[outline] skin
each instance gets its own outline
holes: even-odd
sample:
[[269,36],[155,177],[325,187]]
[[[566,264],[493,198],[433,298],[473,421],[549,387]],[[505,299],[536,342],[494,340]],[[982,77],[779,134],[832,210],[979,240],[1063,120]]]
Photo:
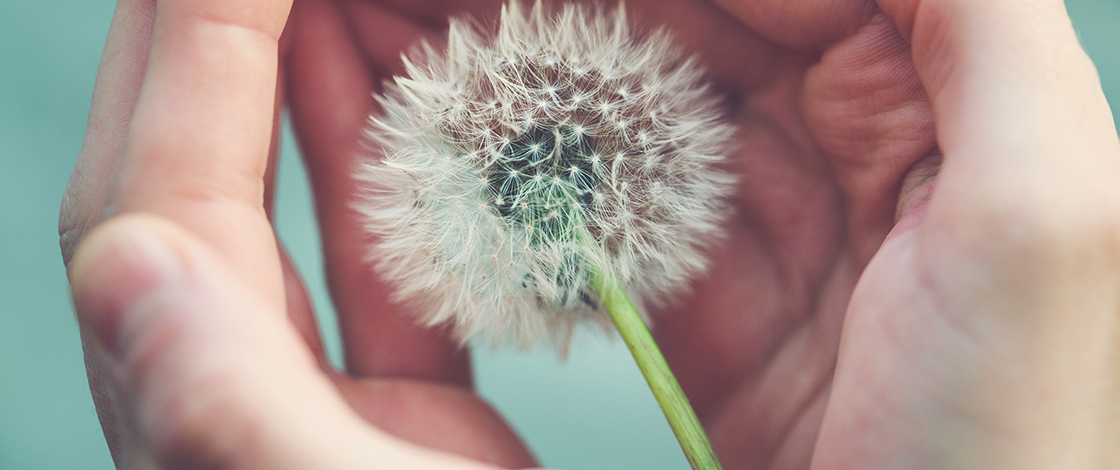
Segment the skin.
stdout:
[[[713,250],[714,269],[678,307],[659,315],[655,335],[694,404],[727,468],[1116,468],[1120,462],[1120,195],[1120,144],[1100,84],[1059,0],[948,0],[686,1],[648,0],[628,4],[630,14],[648,24],[664,24],[705,61],[740,127],[742,144],[730,167],[742,177],[729,239]],[[471,391],[468,357],[442,331],[420,329],[386,300],[388,291],[361,261],[365,242],[349,201],[354,189],[349,176],[378,84],[399,68],[399,52],[422,37],[437,38],[449,14],[496,15],[494,1],[229,0],[119,0],[96,84],[86,140],[64,199],[59,227],[96,403],[115,460],[120,468],[479,468],[535,466],[531,453],[495,412]],[[332,293],[342,327],[347,370],[327,366],[306,295],[269,223],[279,108],[289,106],[314,188]]]

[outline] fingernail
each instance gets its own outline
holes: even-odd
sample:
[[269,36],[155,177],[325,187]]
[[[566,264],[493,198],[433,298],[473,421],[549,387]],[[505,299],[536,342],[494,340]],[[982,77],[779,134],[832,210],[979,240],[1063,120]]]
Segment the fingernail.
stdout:
[[135,322],[145,309],[138,307],[169,291],[182,277],[182,268],[180,259],[166,241],[156,230],[144,223],[130,221],[110,224],[93,232],[79,248],[71,265],[71,281],[79,322],[113,355],[121,350],[121,331],[124,325]]

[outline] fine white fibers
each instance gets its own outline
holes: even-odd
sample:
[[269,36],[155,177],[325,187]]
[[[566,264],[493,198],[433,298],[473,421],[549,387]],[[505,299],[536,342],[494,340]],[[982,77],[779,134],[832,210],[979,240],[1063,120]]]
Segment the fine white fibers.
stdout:
[[538,2],[527,12],[515,1],[503,7],[496,35],[463,20],[452,20],[443,51],[426,44],[404,58],[406,73],[387,84],[379,100],[384,114],[371,119],[372,154],[358,173],[369,188],[357,206],[376,241],[369,255],[383,278],[397,287],[396,299],[410,303],[427,324],[450,323],[462,341],[479,334],[497,343],[508,342],[524,347],[547,337],[564,344],[575,324],[588,319],[607,325],[610,320],[589,283],[590,269],[603,273],[621,286],[639,308],[685,289],[688,279],[704,270],[703,246],[719,235],[733,178],[715,167],[724,161],[734,129],[721,118],[719,99],[703,84],[700,66],[672,46],[665,32],[632,33],[622,8],[610,11],[566,4],[552,13]]

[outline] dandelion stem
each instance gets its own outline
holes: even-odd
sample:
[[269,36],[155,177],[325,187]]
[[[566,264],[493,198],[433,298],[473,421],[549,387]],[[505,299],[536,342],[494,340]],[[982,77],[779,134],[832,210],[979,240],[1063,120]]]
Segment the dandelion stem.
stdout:
[[627,345],[664,413],[688,460],[694,470],[722,470],[722,466],[714,452],[708,438],[688,400],[671,371],[643,320],[625,292],[614,281],[597,270],[591,270],[591,281],[603,305],[610,315],[619,333]]

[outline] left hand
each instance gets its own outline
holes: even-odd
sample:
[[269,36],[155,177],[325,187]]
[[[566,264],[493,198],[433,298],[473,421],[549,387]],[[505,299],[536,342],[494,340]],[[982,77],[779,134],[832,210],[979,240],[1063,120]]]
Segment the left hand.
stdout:
[[[342,375],[327,365],[306,293],[278,243],[270,221],[280,102],[277,91],[279,43],[290,9],[290,0],[119,0],[99,70],[86,138],[64,199],[60,219],[61,246],[71,282],[85,349],[91,388],[107,440],[118,468],[429,468],[475,470],[494,468],[477,461],[520,467],[535,465],[531,454],[493,410],[469,390],[470,378],[463,352],[438,332],[419,329],[404,318],[385,328],[398,332],[401,343],[369,342],[370,349],[397,351],[378,373],[362,373],[362,363],[350,356],[356,375]],[[468,456],[471,460],[432,449]]]

